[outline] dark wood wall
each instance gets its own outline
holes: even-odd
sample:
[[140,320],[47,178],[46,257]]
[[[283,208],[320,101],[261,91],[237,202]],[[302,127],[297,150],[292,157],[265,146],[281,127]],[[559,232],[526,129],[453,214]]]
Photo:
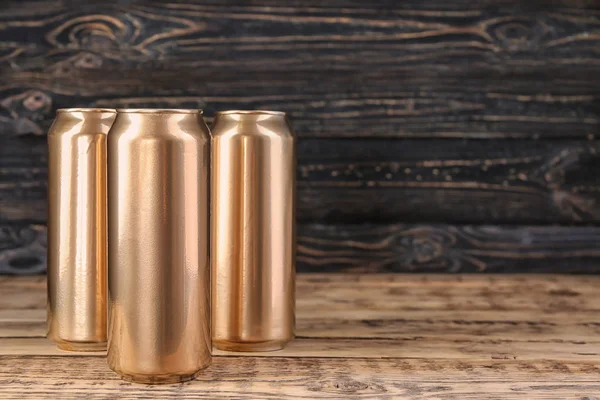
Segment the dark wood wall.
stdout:
[[44,137],[57,108],[79,106],[116,107],[203,107],[209,121],[216,110],[232,108],[261,108],[288,111],[298,135],[298,267],[300,271],[500,271],[595,272],[600,271],[600,45],[600,1],[419,0],[387,1],[330,0],[202,1],[4,1],[0,4],[0,271],[11,273],[41,272],[45,268],[46,174],[47,152]]

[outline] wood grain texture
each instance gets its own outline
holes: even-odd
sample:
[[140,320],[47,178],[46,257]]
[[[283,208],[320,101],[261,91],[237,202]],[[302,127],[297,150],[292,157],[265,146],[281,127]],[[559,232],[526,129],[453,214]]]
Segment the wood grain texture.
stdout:
[[372,221],[383,222],[502,223],[553,223],[596,222],[600,220],[600,201],[598,186],[600,179],[600,141],[543,141],[471,140],[467,141],[443,140],[405,140],[391,141],[369,140],[304,140],[299,143],[298,202],[298,218],[302,221],[354,222]]
[[203,107],[211,117],[216,109],[241,108],[275,108],[290,112],[300,136],[339,137],[586,137],[597,134],[600,120],[598,111],[600,58],[597,49],[600,38],[600,7],[596,1],[567,0],[558,2],[489,0],[473,2],[417,1],[377,1],[366,4],[351,0],[301,3],[293,0],[257,4],[240,1],[166,2],[149,1],[72,3],[68,0],[4,1],[0,18],[0,94],[2,134],[45,133],[55,108],[69,106],[112,106]]
[[[305,139],[298,142],[297,201],[297,217],[300,222],[354,223],[369,222],[411,222],[501,224],[600,223],[600,141],[470,140],[463,141],[447,140],[341,140]],[[46,222],[47,153],[45,137],[0,138],[0,221],[29,221],[42,223]]]
[[47,230],[45,226],[41,225],[14,225],[9,226],[0,224],[0,274],[36,274],[46,272],[47,248]]
[[431,361],[419,360],[288,358],[215,357],[211,366],[194,381],[186,384],[157,386],[140,385],[123,382],[107,366],[105,360],[99,357],[22,357],[0,356],[0,392],[5,399],[44,398],[79,399],[84,392],[87,399],[119,398],[124,399],[170,398],[195,399],[280,399],[284,398],[307,399],[323,398],[328,399],[457,399],[558,399],[594,399],[600,388],[597,379],[600,368],[597,364],[574,363],[561,361],[523,362],[499,361],[465,363],[453,360]]
[[[447,399],[594,398],[600,389],[598,378],[600,371],[600,325],[597,292],[600,277],[541,275],[502,275],[304,274],[298,276],[297,305],[298,338],[287,348],[278,352],[246,354],[215,351],[212,365],[193,382],[178,385],[150,386],[126,383],[108,369],[103,355],[62,352],[44,338],[45,277],[0,277],[0,397],[5,398],[80,398],[83,392],[87,398],[146,398],[151,396],[188,398],[286,398]],[[32,336],[23,335],[33,323],[39,324]]]
[[[600,273],[600,227],[522,227],[434,225],[414,224],[344,225],[300,224],[297,229],[297,272],[346,272],[353,273],[414,272],[536,272],[579,273]],[[36,274],[46,272],[46,228],[42,225],[14,224],[0,224],[0,274]]]
[[[314,247],[303,246],[314,254],[301,254],[300,270],[321,270],[323,259],[333,263],[331,269],[361,271],[550,271],[595,272],[595,232],[582,230],[567,234],[577,239],[560,241],[566,231],[545,241],[558,249],[539,250],[545,245],[500,250],[500,243],[526,245],[529,225],[570,224],[584,225],[600,223],[598,132],[600,125],[600,4],[594,0],[527,1],[503,0],[455,1],[423,0],[359,2],[355,0],[246,2],[242,1],[137,1],[6,0],[0,6],[0,223],[14,222],[0,240],[12,244],[0,249],[0,268],[11,273],[43,271],[43,233],[37,225],[46,223],[46,133],[57,108],[79,106],[205,108],[209,124],[215,111],[230,108],[280,109],[289,113],[299,137],[298,218],[302,224],[412,223],[460,225],[518,225],[510,238],[491,236],[491,250],[469,242],[469,234],[449,232],[459,240],[441,257],[427,255],[434,239],[415,239],[394,226],[395,234],[378,231],[374,237],[391,242],[380,252],[326,242],[350,234],[343,226],[336,232],[328,230]],[[359,247],[375,243],[359,237]],[[347,263],[348,253],[358,258]]]
[[[547,360],[550,353],[552,358],[564,361],[595,362],[600,361],[600,341],[589,341],[589,342],[562,340],[552,342],[533,340],[504,340],[492,339],[488,340],[436,338],[416,336],[390,339],[372,337],[364,338],[310,338],[298,337],[284,349],[276,352],[246,353],[236,353],[213,349],[212,354],[216,356],[231,356],[242,355],[254,357],[289,357],[304,358],[308,357],[329,358],[398,358],[457,359],[475,361],[487,361],[497,359],[528,361]],[[73,356],[68,352],[57,348],[55,344],[44,338],[29,338],[0,338],[0,356],[9,355],[34,356],[38,355],[55,356]],[[99,353],[94,356],[100,357],[106,354]],[[81,352],[73,355],[89,355]]]
[[[425,338],[455,340],[514,341],[511,335],[518,331],[520,340],[553,343],[563,340],[573,343],[595,342],[600,333],[600,308],[597,303],[597,278],[588,276],[518,275],[462,275],[414,274],[299,274],[297,281],[297,335],[304,339],[327,338],[371,338],[413,340]],[[46,332],[46,276],[18,277],[0,277],[0,338],[43,338]]]
[[312,224],[299,226],[297,261],[300,272],[325,272],[330,271],[367,272],[526,272],[591,273],[600,272],[600,229],[587,227],[521,227],[429,225],[320,225]]

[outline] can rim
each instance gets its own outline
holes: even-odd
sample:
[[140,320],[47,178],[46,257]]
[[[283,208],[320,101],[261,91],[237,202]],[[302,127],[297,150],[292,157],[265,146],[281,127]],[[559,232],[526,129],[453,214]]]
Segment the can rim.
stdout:
[[161,108],[157,109],[147,108],[121,108],[117,109],[117,113],[143,114],[203,114],[203,109],[167,109]]
[[214,114],[217,115],[229,115],[233,114],[250,115],[275,115],[282,116],[286,115],[286,113],[281,111],[259,110],[227,110],[225,111],[219,111]]
[[56,110],[57,113],[73,113],[77,112],[88,113],[117,113],[116,109],[104,108],[61,108]]

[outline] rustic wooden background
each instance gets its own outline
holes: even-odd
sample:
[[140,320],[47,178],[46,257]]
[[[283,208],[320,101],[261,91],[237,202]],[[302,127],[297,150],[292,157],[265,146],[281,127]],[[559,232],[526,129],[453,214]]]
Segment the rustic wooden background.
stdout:
[[493,271],[600,272],[600,117],[600,0],[447,0],[360,1],[356,0],[176,1],[138,1],[4,0],[0,6],[0,271],[6,273],[35,273],[44,271],[46,238],[46,132],[57,108],[79,106],[118,107],[204,107],[209,122],[216,109],[261,108],[288,111],[299,137],[298,202],[298,267],[300,271]]

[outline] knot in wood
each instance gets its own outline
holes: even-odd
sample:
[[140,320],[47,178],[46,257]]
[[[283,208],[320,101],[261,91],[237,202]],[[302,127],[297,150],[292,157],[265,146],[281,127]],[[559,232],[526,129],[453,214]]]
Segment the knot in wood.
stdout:
[[549,29],[547,25],[541,21],[535,19],[504,17],[498,22],[490,26],[490,34],[502,48],[510,52],[523,52],[538,51],[546,39]]
[[368,384],[350,379],[341,379],[333,384],[333,387],[338,390],[345,393],[353,393],[359,391],[365,390],[369,388]]

